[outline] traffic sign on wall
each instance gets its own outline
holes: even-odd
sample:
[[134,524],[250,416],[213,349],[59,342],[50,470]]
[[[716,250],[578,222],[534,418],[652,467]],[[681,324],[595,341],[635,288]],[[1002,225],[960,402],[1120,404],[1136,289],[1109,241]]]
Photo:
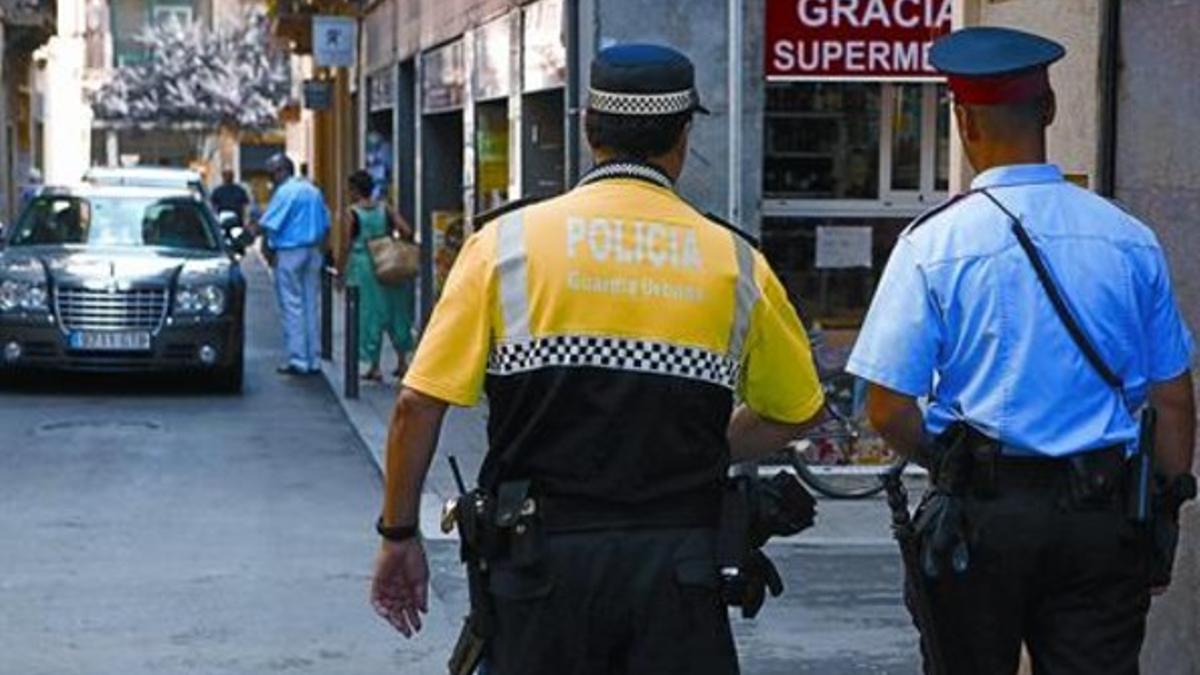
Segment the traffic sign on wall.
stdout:
[[315,64],[319,67],[351,67],[355,65],[357,53],[357,20],[351,17],[318,15],[313,17],[313,56]]

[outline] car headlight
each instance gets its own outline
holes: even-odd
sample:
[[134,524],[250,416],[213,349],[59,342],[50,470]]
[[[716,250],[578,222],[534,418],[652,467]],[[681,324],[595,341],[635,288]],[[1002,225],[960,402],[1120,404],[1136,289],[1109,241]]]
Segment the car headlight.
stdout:
[[0,311],[8,312],[17,311],[48,311],[48,293],[45,285],[41,283],[10,280],[0,281]]
[[206,285],[180,288],[175,297],[174,310],[176,314],[185,315],[203,315],[218,316],[224,312],[226,304],[226,292],[219,286],[210,284]]

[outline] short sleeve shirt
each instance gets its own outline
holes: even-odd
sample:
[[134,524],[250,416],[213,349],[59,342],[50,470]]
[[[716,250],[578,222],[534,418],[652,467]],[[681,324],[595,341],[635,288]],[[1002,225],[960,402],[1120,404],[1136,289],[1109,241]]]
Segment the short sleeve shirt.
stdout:
[[260,219],[262,227],[267,232],[268,242],[273,249],[282,250],[317,245],[323,241],[330,227],[329,212],[320,190],[310,182],[302,178],[293,177],[277,187],[271,198],[266,211]]
[[483,469],[487,478],[535,477],[548,492],[620,501],[646,501],[696,489],[715,489],[729,462],[725,431],[736,397],[764,417],[789,423],[810,419],[824,404],[807,338],[777,278],[757,250],[733,232],[705,218],[659,181],[619,176],[587,183],[562,197],[505,215],[471,237],[457,259],[404,381],[407,386],[455,405],[472,405],[485,389],[490,400],[489,457]]
[[[1138,434],[1134,411],[1145,402],[1149,385],[1178,376],[1189,368],[1194,342],[1177,309],[1165,257],[1153,233],[1133,217],[1102,198],[1066,182],[1058,168],[1049,164],[999,167],[977,176],[970,192],[917,223],[898,239],[847,367],[852,373],[901,394],[928,398],[927,429],[936,434],[956,420],[966,421],[1020,453],[1060,456],[1101,447],[1132,443]],[[986,191],[1021,220],[1084,332],[1124,383],[1123,394],[1106,385],[1067,332],[1012,231],[1010,218],[981,191]]]

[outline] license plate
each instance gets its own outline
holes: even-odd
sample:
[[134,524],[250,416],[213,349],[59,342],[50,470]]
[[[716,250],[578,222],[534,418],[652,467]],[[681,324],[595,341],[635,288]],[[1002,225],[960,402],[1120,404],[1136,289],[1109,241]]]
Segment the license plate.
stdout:
[[99,331],[75,331],[70,334],[69,341],[71,349],[87,351],[149,351],[151,347],[151,337],[148,332],[124,331],[103,332]]

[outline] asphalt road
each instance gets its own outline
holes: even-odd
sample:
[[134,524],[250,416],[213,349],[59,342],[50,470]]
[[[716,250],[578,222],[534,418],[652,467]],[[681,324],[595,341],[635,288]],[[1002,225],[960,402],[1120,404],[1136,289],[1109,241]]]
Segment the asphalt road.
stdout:
[[[375,539],[370,527],[378,508],[379,476],[326,384],[320,379],[285,379],[272,372],[280,358],[274,308],[263,270],[252,266],[246,393],[242,398],[193,393],[189,383],[167,379],[57,377],[0,391],[0,675],[256,674],[278,672],[361,675],[374,673],[441,674],[465,604],[465,588],[452,541],[430,541],[434,604],[425,635],[406,643],[371,614],[365,599]],[[836,675],[916,672],[914,638],[899,604],[897,559],[890,547],[810,547],[789,545],[772,549],[790,590],[752,622],[734,621],[745,674],[818,673]]]

